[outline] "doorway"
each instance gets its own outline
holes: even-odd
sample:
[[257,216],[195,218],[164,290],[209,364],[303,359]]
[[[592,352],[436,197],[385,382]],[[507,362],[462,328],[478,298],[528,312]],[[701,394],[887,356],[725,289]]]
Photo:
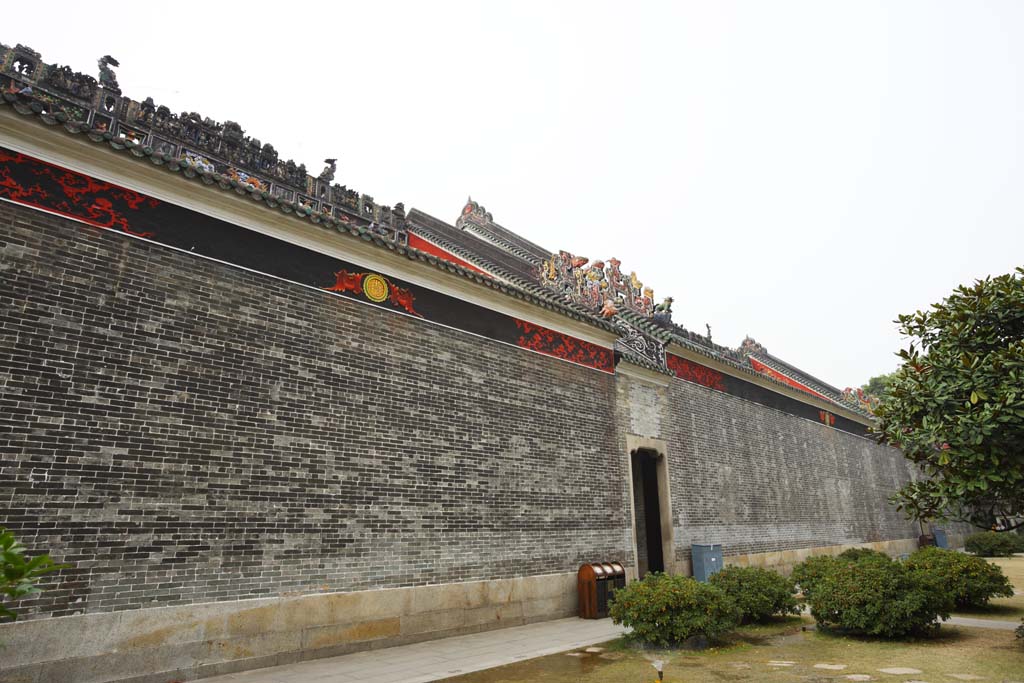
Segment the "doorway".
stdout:
[[646,449],[637,449],[631,453],[631,463],[634,504],[635,534],[637,553],[637,566],[638,578],[643,578],[648,572],[665,572],[665,566],[662,526],[662,509],[659,482],[659,468],[661,457],[657,451]]

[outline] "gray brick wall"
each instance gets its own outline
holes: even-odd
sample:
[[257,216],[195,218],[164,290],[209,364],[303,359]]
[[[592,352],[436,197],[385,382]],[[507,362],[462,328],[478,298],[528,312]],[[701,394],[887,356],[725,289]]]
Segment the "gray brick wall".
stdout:
[[62,615],[325,590],[341,591],[572,571],[584,560],[632,560],[627,433],[667,440],[678,557],[687,557],[690,542],[722,542],[730,554],[907,537],[917,534],[883,500],[908,471],[898,454],[828,428],[686,383],[655,388],[214,262],[5,203],[0,204],[0,520],[29,544],[75,566],[55,577],[41,597],[28,604],[28,616]]
[[628,509],[620,495],[620,477],[590,476],[606,464],[603,445],[611,441],[614,377],[298,286],[3,203],[0,207],[0,518],[29,544],[73,565],[30,608],[35,615],[57,615],[260,596],[288,591],[349,590],[569,571],[593,557],[617,557]]
[[670,387],[669,416],[665,436],[670,454],[672,496],[677,558],[688,559],[691,543],[722,543],[726,555],[911,538],[918,536],[918,528],[885,502],[888,496],[911,477],[911,467],[898,451],[808,420],[802,419],[691,383],[674,381]]

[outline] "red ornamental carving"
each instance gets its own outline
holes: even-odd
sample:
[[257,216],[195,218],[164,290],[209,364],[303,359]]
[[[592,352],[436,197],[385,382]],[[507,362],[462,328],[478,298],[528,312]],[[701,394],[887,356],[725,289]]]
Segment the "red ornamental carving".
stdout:
[[392,305],[402,308],[409,313],[418,317],[423,317],[413,309],[414,296],[410,290],[397,287],[394,283],[389,282],[389,300]]
[[[153,208],[161,204],[158,200],[127,189],[51,165],[23,154],[0,150],[0,191],[0,196],[22,204],[55,212],[80,220],[95,227],[118,230],[130,235],[147,238],[155,236],[153,232],[133,230],[127,211],[138,211],[144,204]],[[28,186],[13,177],[12,171],[15,166],[25,168],[42,181]],[[60,187],[60,193],[55,195],[43,186]]]
[[520,319],[515,319],[515,324],[521,333],[517,341],[518,346],[536,351],[540,353],[608,372],[614,372],[614,356],[612,350]]
[[666,354],[666,363],[668,367],[678,378],[689,381],[720,391],[726,391],[721,373],[673,354]]
[[819,413],[819,417],[821,421],[825,424],[830,426],[834,426],[836,418],[833,414],[827,411],[821,410]]
[[[360,296],[364,295],[363,281],[370,273],[351,273],[343,269],[335,273],[336,281],[334,285],[322,289],[328,291],[342,293],[349,292]],[[387,299],[392,305],[418,317],[424,317],[414,309],[415,296],[410,290],[401,288],[386,279],[388,286],[388,295]]]
[[340,292],[353,292],[358,294],[362,292],[362,280],[366,273],[348,273],[345,269],[335,272],[336,282],[333,286],[325,288],[327,291]]

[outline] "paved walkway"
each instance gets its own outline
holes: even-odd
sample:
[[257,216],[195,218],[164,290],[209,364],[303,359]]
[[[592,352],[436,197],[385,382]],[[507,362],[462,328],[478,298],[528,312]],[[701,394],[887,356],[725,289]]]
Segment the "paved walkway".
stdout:
[[423,683],[574,649],[614,639],[627,629],[612,624],[610,619],[582,620],[574,617],[395,647],[361,652],[337,657],[314,660],[203,679],[203,683],[355,683],[369,681],[378,682],[395,680],[404,683]]
[[[627,629],[613,625],[609,619],[591,620],[569,618],[503,629],[333,657],[203,679],[203,683],[356,683],[374,681],[400,680],[404,683],[423,683],[566,651],[614,639]],[[953,617],[943,623],[970,627],[1009,630],[1015,629],[1019,622]]]
[[979,619],[954,616],[943,622],[944,624],[958,625],[970,627],[984,628],[1000,630],[1014,630],[1021,624],[1020,620],[1015,622],[998,620]]

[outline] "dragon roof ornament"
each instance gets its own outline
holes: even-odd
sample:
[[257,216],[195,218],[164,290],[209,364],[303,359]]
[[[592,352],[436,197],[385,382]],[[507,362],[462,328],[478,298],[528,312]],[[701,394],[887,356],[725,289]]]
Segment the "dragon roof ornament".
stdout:
[[[539,279],[542,284],[583,306],[602,313],[606,318],[626,308],[645,317],[653,317],[655,310],[653,289],[643,286],[634,272],[625,277],[620,270],[621,261],[614,258],[604,261],[596,260],[590,263],[588,257],[580,257],[562,250],[540,265]],[[666,309],[670,312],[671,302]]]
[[876,410],[880,403],[880,399],[873,395],[869,394],[858,388],[856,389],[848,387],[842,392],[843,402],[853,407],[855,407],[874,415]]
[[147,148],[170,163],[187,164],[197,172],[218,175],[233,183],[281,203],[293,203],[298,211],[330,216],[338,221],[356,226],[370,225],[375,231],[401,243],[407,242],[404,212],[398,204],[395,209],[375,203],[372,197],[332,182],[336,168],[336,159],[325,159],[327,166],[318,176],[309,174],[304,165],[280,158],[274,147],[248,135],[238,123],[231,121],[220,123],[194,112],[173,113],[168,107],[156,104],[150,96],[140,102],[123,96],[113,69],[119,62],[108,54],[99,59],[99,78],[74,71],[71,67],[45,63],[38,52],[20,44],[13,48],[0,44],[0,91],[34,107],[43,107],[44,112],[79,130]]
[[[487,211],[484,207],[470,197],[467,201],[458,220],[463,222],[468,221],[488,223],[493,222],[493,217],[491,213]],[[456,227],[462,227],[458,222]]]
[[769,353],[766,347],[765,347],[750,336],[746,336],[740,346],[740,350],[743,355],[748,356],[753,354],[762,355],[766,355]]

